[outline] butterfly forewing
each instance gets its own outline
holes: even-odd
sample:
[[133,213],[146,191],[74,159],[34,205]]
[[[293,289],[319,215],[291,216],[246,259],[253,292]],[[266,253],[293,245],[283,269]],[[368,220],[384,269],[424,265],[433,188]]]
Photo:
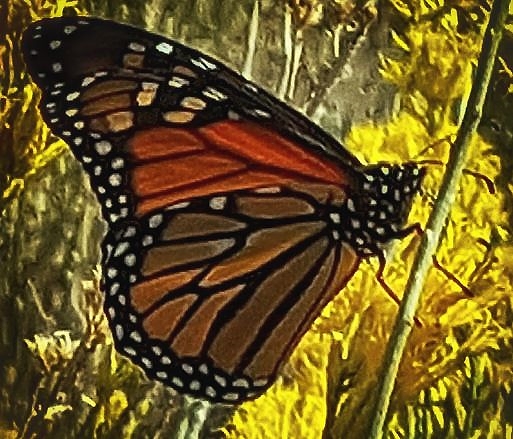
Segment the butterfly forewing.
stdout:
[[[348,177],[342,169],[326,159],[326,150],[313,146],[310,152],[292,141],[299,136],[322,138],[325,134],[316,136],[309,124],[293,110],[269,118],[271,107],[260,104],[259,98],[276,107],[278,101],[248,83],[242,85],[242,79],[222,65],[182,45],[130,27],[95,19],[64,19],[44,21],[30,29],[24,39],[29,69],[45,91],[42,103],[43,116],[53,130],[67,141],[91,177],[92,185],[100,200],[106,220],[113,223],[133,215],[138,216],[181,200],[210,193],[281,184],[299,180],[315,180],[340,186]],[[288,123],[278,123],[289,114]],[[253,101],[249,100],[245,93],[252,93]],[[221,72],[226,80],[218,79]]]

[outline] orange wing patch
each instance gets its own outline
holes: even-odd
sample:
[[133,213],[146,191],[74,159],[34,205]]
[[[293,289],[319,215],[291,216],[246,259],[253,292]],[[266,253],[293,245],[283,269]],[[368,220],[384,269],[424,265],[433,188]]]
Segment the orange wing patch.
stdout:
[[136,166],[130,177],[134,192],[138,198],[135,214],[140,217],[153,210],[165,207],[191,198],[248,189],[306,183],[316,183],[331,186],[336,190],[347,181],[347,175],[338,167],[324,158],[302,148],[271,130],[251,122],[225,121],[215,123],[195,129],[185,130],[181,128],[156,128],[137,133],[127,144],[127,151]]

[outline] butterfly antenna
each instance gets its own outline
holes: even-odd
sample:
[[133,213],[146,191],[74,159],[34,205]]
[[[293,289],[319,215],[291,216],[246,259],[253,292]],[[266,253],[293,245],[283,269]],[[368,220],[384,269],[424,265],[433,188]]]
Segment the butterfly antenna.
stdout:
[[416,156],[421,157],[426,154],[429,150],[433,149],[438,146],[446,142],[450,144],[452,144],[452,139],[453,135],[448,135],[432,143],[419,152]]
[[[467,169],[463,169],[463,174],[469,175],[483,182],[487,188],[488,192],[492,195],[496,194],[496,190],[494,182],[487,176],[481,173]],[[425,165],[434,166],[445,166],[445,163],[439,160],[429,159],[416,161],[410,162],[421,166]]]

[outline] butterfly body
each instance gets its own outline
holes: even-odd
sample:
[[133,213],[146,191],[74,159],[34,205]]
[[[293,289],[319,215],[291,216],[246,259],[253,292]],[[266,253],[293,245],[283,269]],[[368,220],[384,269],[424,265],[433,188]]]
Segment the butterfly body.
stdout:
[[161,36],[110,21],[85,16],[43,20],[30,26],[24,35],[23,48],[30,74],[43,90],[42,115],[53,131],[67,142],[89,176],[109,229],[102,245],[103,285],[106,311],[118,350],[144,369],[147,375],[181,391],[220,402],[237,403],[259,395],[273,382],[281,366],[321,310],[350,279],[362,258],[381,254],[385,244],[402,235],[402,229],[424,171],[413,164],[363,166],[333,138],[292,109],[210,57]]

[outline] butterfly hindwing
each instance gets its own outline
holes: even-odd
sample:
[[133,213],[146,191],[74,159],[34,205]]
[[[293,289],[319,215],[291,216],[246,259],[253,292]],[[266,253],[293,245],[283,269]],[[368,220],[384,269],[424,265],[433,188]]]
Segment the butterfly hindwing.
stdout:
[[219,401],[238,402],[258,395],[273,382],[279,367],[326,303],[334,296],[356,269],[359,258],[336,238],[336,225],[325,206],[315,197],[320,195],[317,188],[300,187],[296,189],[244,191],[183,202],[145,216],[136,224],[129,223],[109,233],[104,244],[104,260],[106,300],[105,305],[118,349],[135,360],[148,374],[177,389]]

